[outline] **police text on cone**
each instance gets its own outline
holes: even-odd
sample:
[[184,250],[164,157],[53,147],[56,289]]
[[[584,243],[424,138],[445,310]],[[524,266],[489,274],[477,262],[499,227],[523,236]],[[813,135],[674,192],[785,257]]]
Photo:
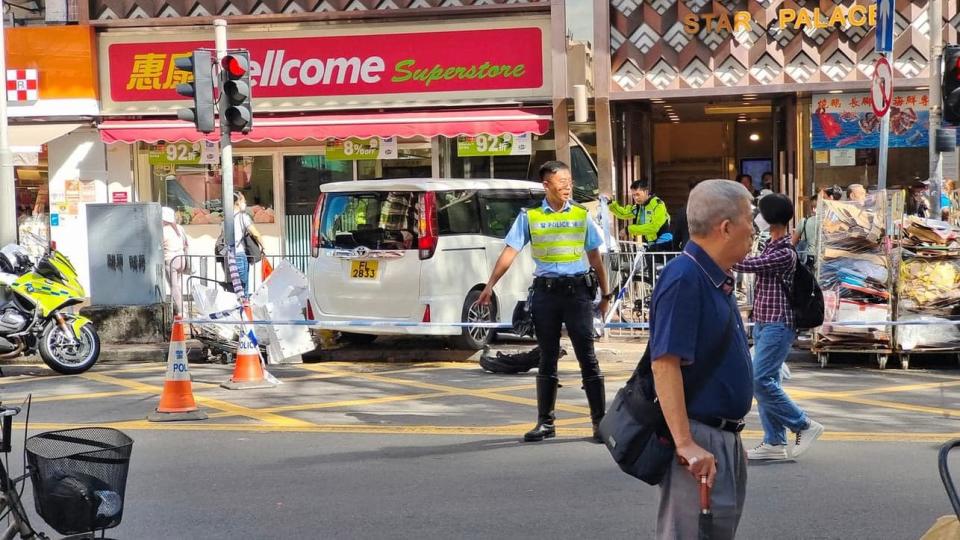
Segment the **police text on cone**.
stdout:
[[182,420],[198,420],[207,418],[206,414],[199,410],[194,399],[186,352],[183,327],[180,316],[176,316],[173,325],[165,379],[160,401],[155,413],[148,416],[148,420],[155,421]]

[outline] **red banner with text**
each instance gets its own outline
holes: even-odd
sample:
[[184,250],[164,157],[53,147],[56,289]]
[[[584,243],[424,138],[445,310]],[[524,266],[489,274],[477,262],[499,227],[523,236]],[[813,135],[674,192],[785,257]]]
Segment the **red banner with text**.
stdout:
[[[347,36],[233,39],[230,48],[249,49],[251,56],[251,75],[254,98],[302,98],[334,96],[462,92],[541,88],[544,84],[542,28],[518,28]],[[213,41],[113,43],[108,46],[110,99],[115,102],[151,102],[184,100],[174,91],[177,84],[190,81],[188,76],[174,69],[174,60],[198,48],[213,48]]]

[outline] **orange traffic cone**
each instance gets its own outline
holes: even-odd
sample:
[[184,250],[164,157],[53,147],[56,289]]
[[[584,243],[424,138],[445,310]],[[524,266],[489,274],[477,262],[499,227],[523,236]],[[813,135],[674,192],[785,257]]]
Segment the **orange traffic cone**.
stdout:
[[265,372],[262,366],[258,349],[247,336],[241,336],[237,351],[235,369],[232,377],[228,382],[222,383],[221,387],[234,390],[240,389],[271,388],[277,386],[265,378]]
[[202,420],[207,419],[207,415],[197,407],[192,391],[192,384],[189,372],[182,321],[181,316],[175,316],[168,355],[168,365],[160,402],[155,412],[148,415],[147,420],[156,422],[186,420]]

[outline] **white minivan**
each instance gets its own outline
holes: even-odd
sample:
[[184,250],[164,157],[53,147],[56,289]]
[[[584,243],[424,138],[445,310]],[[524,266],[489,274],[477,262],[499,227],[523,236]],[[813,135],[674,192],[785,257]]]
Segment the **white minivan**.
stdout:
[[[533,271],[532,258],[523,253],[497,285],[490,315],[475,304],[504,246],[504,237],[522,208],[539,204],[544,195],[542,184],[521,180],[391,179],[329,183],[322,185],[313,220],[311,244],[312,250],[308,271],[312,292],[319,305],[314,307],[314,318],[327,321],[414,322],[473,322],[487,320],[510,323],[515,305],[526,298]],[[352,341],[368,341],[385,334],[451,336],[458,348],[481,349],[495,333],[485,328],[386,325],[371,327],[344,326],[339,328]]]

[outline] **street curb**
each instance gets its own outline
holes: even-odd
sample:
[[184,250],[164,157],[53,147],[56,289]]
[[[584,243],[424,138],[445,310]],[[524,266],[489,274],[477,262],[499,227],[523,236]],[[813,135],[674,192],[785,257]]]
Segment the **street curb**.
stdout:
[[[310,363],[321,362],[396,362],[400,363],[419,362],[449,362],[478,363],[483,351],[469,351],[453,349],[401,349],[386,347],[365,346],[313,351],[302,356],[304,362]],[[639,361],[645,346],[645,340],[617,347],[618,343],[599,343],[595,350],[599,362],[616,362]],[[532,343],[514,343],[494,344],[490,349],[494,354],[498,351],[509,352],[528,351],[536,344]],[[572,345],[566,338],[561,344],[570,356],[574,353]]]
[[[169,350],[169,344],[165,343],[155,344],[105,344],[101,348],[98,364],[106,363],[110,364],[121,363],[148,362],[166,362]],[[206,359],[202,357],[202,344],[197,340],[187,340],[185,344],[189,362],[204,363]]]

